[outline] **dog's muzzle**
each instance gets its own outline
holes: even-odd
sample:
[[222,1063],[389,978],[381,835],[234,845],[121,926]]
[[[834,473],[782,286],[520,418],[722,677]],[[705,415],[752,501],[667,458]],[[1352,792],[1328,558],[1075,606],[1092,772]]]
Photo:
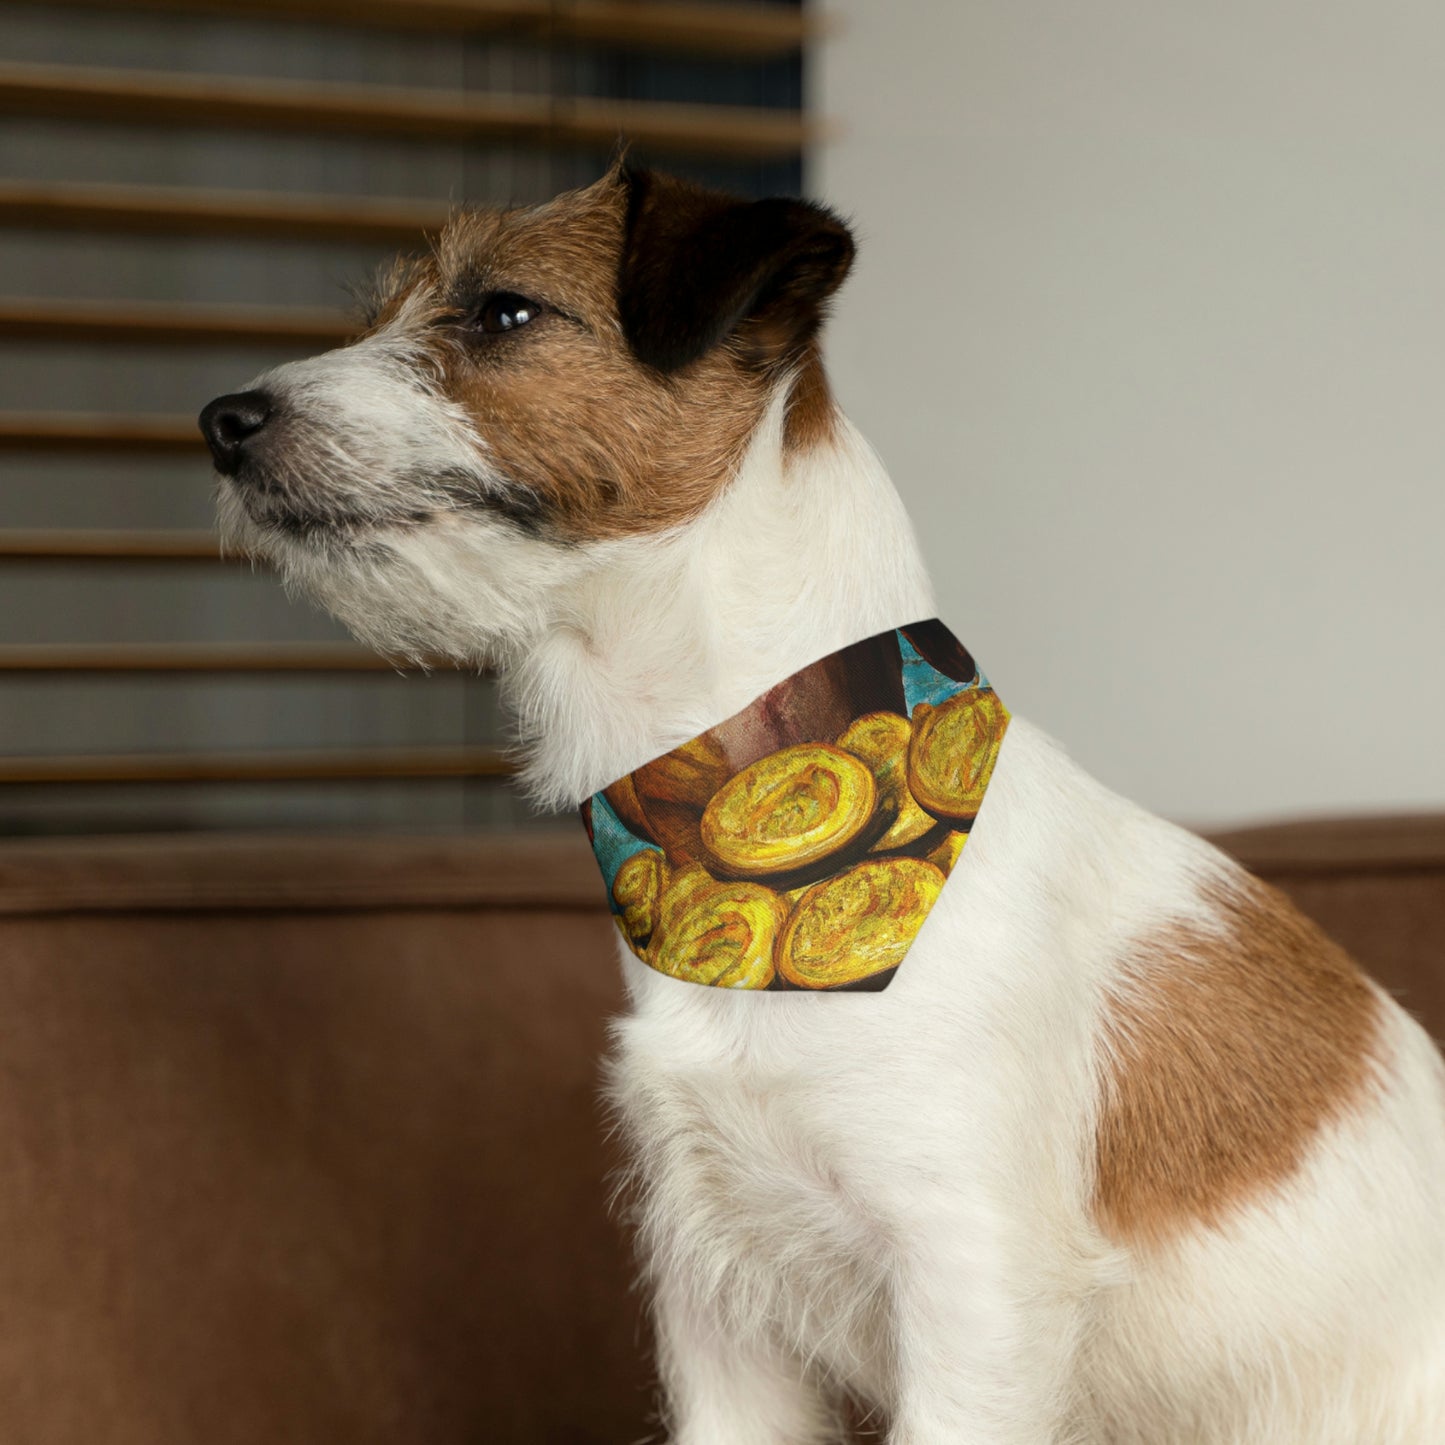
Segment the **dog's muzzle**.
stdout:
[[254,448],[257,438],[273,415],[274,401],[265,391],[248,391],[221,396],[210,402],[200,413],[199,426],[213,457],[217,471],[226,476],[234,476],[244,464],[248,448]]

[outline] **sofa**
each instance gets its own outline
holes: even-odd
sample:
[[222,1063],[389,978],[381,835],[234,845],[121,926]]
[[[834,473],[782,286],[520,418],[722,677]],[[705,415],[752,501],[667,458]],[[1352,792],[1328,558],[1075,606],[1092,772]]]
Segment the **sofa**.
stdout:
[[[624,1231],[605,1208],[615,1160],[597,1095],[608,1018],[621,1004],[614,933],[581,829],[498,837],[176,836],[0,842],[0,1439],[20,1445],[473,1445],[624,1445],[657,1432],[646,1328]],[[1223,834],[1220,843],[1290,893],[1434,1030],[1445,1034],[1445,817],[1314,820]]]

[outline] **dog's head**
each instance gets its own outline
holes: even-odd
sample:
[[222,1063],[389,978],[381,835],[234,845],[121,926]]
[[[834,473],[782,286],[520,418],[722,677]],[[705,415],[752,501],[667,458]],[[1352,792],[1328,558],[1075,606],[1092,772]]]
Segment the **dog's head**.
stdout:
[[846,226],[824,209],[795,200],[741,201],[664,175],[618,167],[596,184],[535,208],[459,212],[428,256],[397,265],[380,286],[366,332],[339,350],[278,368],[205,407],[200,422],[216,463],[222,531],[230,545],[272,561],[368,640],[400,653],[448,653],[473,661],[507,650],[536,614],[537,590],[584,567],[586,556],[619,539],[644,537],[684,525],[724,489],[780,385],[790,387],[789,435],[803,446],[825,431],[831,409],[814,342],[826,303],[849,269],[854,249]]

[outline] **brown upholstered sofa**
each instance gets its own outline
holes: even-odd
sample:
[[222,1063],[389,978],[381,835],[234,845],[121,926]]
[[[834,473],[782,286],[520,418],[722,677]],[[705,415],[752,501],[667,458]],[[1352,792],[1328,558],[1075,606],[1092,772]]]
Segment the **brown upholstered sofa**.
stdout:
[[[607,1017],[620,1003],[611,929],[581,833],[506,839],[164,838],[0,843],[0,1439],[25,1445],[452,1445],[638,1441],[652,1429],[647,1347],[624,1240],[603,1209],[609,1161],[595,1095]],[[1420,818],[1293,825],[1230,835],[1221,841],[1289,891],[1440,1033],[1445,1033],[1445,819]]]

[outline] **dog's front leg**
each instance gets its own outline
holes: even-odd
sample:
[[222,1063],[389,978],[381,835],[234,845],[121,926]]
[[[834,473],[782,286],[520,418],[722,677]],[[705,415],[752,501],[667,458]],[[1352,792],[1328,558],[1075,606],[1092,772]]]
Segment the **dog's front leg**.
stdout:
[[964,1220],[952,1220],[947,1229],[914,1233],[912,1250],[896,1264],[895,1319],[896,1374],[889,1445],[1085,1445],[1089,1437],[1079,1421],[1070,1419],[1070,1383],[1075,1368],[1078,1306],[1037,1267],[1048,1247],[1035,1238],[1031,1258],[1022,1239],[1009,1251],[997,1238],[987,1253],[976,1248],[979,1236]]
[[661,1280],[656,1291],[654,1305],[659,1365],[671,1445],[834,1445],[841,1433],[838,1417],[798,1362],[763,1338],[723,1325],[714,1309],[693,1297],[682,1281]]

